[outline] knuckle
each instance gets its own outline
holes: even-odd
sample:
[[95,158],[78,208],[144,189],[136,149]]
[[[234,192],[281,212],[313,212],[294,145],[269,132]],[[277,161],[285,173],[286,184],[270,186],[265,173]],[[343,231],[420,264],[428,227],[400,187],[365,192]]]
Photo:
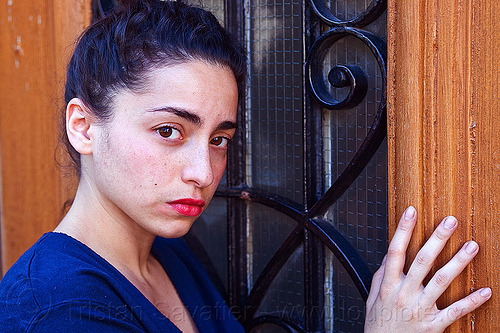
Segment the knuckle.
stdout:
[[415,259],[415,263],[419,266],[427,266],[430,262],[431,264],[432,260],[429,254],[421,251],[421,252],[418,253]]
[[436,229],[434,233],[434,238],[435,236],[438,240],[443,241],[447,240],[450,235],[450,232],[448,232],[443,228],[440,227]]
[[459,253],[456,257],[456,259],[461,266],[465,265],[469,263],[471,259],[464,254],[463,253]]
[[453,306],[449,309],[447,314],[450,321],[454,321],[458,319],[464,315],[464,308],[461,307],[457,305],[458,306]]
[[383,287],[381,287],[379,291],[379,295],[378,295],[380,300],[383,301],[388,297],[390,293],[388,289]]
[[435,284],[439,286],[445,286],[449,283],[450,279],[450,278],[448,275],[441,271],[439,271],[435,274],[434,278]]
[[471,308],[475,308],[478,307],[481,303],[479,298],[474,296],[477,296],[475,295],[470,295],[467,297],[467,301]]
[[392,293],[392,287],[385,284],[383,284],[380,289],[379,291],[379,295],[378,295],[380,300],[383,301],[384,301],[390,297]]
[[390,257],[399,257],[405,255],[405,251],[401,248],[393,246],[394,247],[389,247],[389,248],[387,252],[387,256]]
[[412,229],[413,224],[409,222],[404,221],[399,223],[397,228],[401,230],[402,231],[406,232],[410,232]]
[[399,310],[407,308],[406,307],[406,298],[401,296],[398,296],[394,305],[395,309]]

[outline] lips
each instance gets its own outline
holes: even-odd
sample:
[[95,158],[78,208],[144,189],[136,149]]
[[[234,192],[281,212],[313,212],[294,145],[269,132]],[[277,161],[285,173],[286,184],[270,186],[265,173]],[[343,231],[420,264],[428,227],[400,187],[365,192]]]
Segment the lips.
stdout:
[[170,202],[169,204],[174,210],[183,215],[192,217],[197,216],[201,214],[205,205],[205,201],[200,199],[185,198],[174,201]]

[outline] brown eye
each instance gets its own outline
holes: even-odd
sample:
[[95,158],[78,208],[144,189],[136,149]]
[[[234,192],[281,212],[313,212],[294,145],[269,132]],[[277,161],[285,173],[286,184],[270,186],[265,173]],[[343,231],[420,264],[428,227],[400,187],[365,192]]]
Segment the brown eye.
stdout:
[[179,139],[181,138],[181,134],[180,131],[172,127],[166,126],[162,126],[164,127],[159,128],[156,130],[161,137],[171,139]]
[[171,136],[172,132],[172,128],[167,128],[163,127],[158,130],[158,133],[163,137],[167,137]]
[[228,144],[230,140],[228,138],[224,137],[215,137],[209,142],[213,145],[220,147],[226,147]]

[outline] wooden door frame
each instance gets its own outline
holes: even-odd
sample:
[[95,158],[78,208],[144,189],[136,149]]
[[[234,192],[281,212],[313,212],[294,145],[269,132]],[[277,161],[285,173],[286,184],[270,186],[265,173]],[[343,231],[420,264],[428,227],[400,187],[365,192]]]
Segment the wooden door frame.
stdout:
[[498,84],[500,77],[498,66],[500,55],[497,14],[500,10],[500,3],[489,1],[456,0],[414,1],[406,0],[388,0],[388,133],[389,167],[389,202],[390,230],[394,230],[401,214],[408,205],[416,206],[420,217],[409,252],[411,259],[441,219],[448,215],[457,216],[460,225],[437,263],[442,264],[454,254],[466,240],[473,239],[480,244],[480,253],[441,299],[441,305],[448,304],[474,290],[487,286],[493,287],[493,296],[487,304],[450,328],[449,332],[499,332],[500,322],[496,320],[500,305],[497,295],[500,291],[497,275],[499,271],[498,256],[499,233],[496,227],[500,218],[500,186],[495,177],[500,169],[500,138],[498,132],[500,117],[496,115],[500,106]]
[[0,6],[0,75],[0,113],[1,209],[1,253],[3,274],[43,233],[54,229],[61,217],[63,203],[72,196],[75,181],[68,170],[58,167],[56,161],[62,155],[55,153],[58,142],[58,120],[63,104],[63,91],[66,67],[76,38],[91,21],[90,0],[27,0],[25,1],[9,1],[7,5]]

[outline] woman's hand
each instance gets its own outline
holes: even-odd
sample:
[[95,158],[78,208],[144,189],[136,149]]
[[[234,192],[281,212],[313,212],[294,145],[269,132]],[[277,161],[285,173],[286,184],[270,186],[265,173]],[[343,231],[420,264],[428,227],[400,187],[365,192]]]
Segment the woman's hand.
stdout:
[[467,242],[452,259],[435,274],[424,288],[423,281],[430,271],[437,257],[456,228],[457,221],[452,215],[443,220],[426,243],[420,250],[408,271],[407,276],[403,273],[406,252],[416,221],[416,210],[410,206],[403,215],[392,240],[389,246],[388,252],[378,271],[374,274],[371,288],[366,307],[365,333],[381,332],[386,333],[403,332],[407,333],[420,332],[442,332],[452,323],[464,315],[479,307],[491,297],[491,288],[483,288],[441,310],[437,308],[436,301],[458,275],[474,257],[478,253],[479,247],[474,241]]

